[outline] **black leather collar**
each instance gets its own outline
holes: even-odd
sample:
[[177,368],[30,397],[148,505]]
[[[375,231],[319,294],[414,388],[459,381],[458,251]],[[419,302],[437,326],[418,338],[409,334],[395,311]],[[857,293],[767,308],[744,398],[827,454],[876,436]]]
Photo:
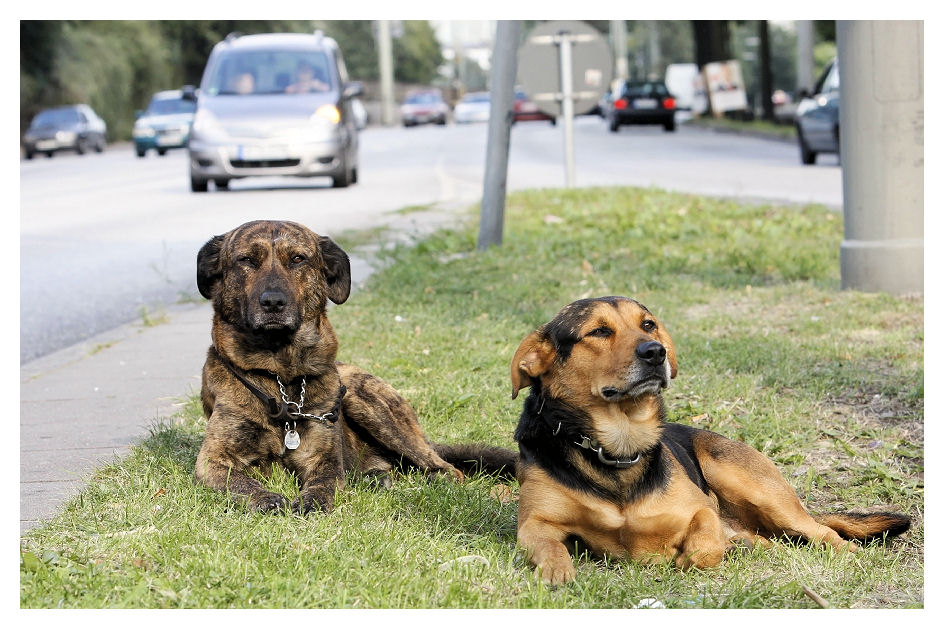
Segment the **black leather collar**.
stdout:
[[[240,381],[248,390],[264,404],[268,416],[272,424],[281,427],[288,422],[296,422],[307,418],[306,414],[290,411],[290,406],[277,398],[269,395],[254,384],[247,378],[245,372],[234,365],[214,348],[214,350],[222,363],[236,379]],[[336,423],[340,416],[342,400],[346,392],[346,387],[341,385],[334,405],[330,411],[318,417],[332,423]]]

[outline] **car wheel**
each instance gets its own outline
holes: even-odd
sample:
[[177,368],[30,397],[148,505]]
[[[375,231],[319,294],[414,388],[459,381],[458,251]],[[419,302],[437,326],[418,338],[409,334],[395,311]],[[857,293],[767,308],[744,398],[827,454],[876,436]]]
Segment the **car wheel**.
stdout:
[[146,154],[146,149],[140,148],[136,148],[135,152],[138,158],[144,158]]
[[609,117],[608,125],[609,131],[614,133],[618,132],[619,127],[620,125],[618,121],[614,116]]
[[166,154],[167,150],[165,149],[157,149],[157,152],[159,156],[163,156]]
[[51,151],[49,151],[45,153],[47,157],[47,158],[51,159],[52,158],[54,153]]
[[96,143],[94,149],[96,152],[101,153],[104,151],[105,145],[105,141],[104,137],[101,137]]
[[337,188],[346,188],[352,183],[350,171],[346,167],[341,174],[336,176],[332,176],[332,187]]
[[556,118],[551,118],[550,121],[549,120],[551,126],[556,126],[556,122],[557,122]]
[[815,163],[816,159],[816,153],[809,148],[804,139],[799,125],[797,128],[797,134],[801,160],[804,165],[810,165]]
[[88,148],[85,139],[79,138],[76,142],[75,150],[77,154],[81,155],[86,153]]
[[358,169],[354,167],[351,171],[351,183],[353,184],[358,182]]
[[228,190],[230,181],[229,179],[214,179],[215,188],[218,190]]
[[200,179],[195,177],[191,174],[191,192],[208,192],[208,180],[204,179]]
[[676,129],[676,124],[674,118],[671,120],[667,121],[663,124],[665,132],[674,132]]
[[34,152],[29,150],[25,151],[25,159],[30,160],[32,160],[34,156]]

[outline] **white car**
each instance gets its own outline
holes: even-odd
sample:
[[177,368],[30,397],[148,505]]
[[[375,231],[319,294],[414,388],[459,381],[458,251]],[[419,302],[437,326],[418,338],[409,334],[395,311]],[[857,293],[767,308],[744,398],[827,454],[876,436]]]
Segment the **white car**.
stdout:
[[490,96],[488,92],[471,92],[464,95],[456,105],[453,114],[456,123],[462,123],[483,122],[488,121],[490,112]]
[[[311,35],[294,33],[231,35],[215,46],[208,60],[200,87],[189,143],[191,191],[206,192],[211,179],[217,189],[227,189],[231,179],[258,176],[331,177],[333,187],[345,187],[358,181],[358,136],[351,101],[362,92],[362,85],[349,81],[337,42],[319,32]],[[194,98],[194,93],[185,91],[185,97]]]

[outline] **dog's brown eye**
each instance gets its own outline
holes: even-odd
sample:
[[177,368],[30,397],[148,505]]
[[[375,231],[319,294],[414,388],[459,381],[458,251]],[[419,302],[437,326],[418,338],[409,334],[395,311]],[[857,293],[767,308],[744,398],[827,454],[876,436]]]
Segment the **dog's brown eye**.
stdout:
[[307,259],[304,255],[298,254],[297,254],[291,258],[291,262],[294,264],[300,264],[306,260]]
[[606,326],[601,326],[589,332],[586,336],[596,337],[603,338],[607,338],[613,334],[613,330]]
[[641,325],[642,329],[647,332],[651,332],[657,328],[657,324],[651,320],[644,320]]
[[255,263],[251,256],[243,256],[239,258],[238,257],[237,262],[254,267],[255,267]]

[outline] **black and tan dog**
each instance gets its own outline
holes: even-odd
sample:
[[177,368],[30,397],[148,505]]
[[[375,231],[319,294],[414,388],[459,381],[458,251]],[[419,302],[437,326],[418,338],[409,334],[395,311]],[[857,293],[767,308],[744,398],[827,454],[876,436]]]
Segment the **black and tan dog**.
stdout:
[[246,474],[254,466],[266,471],[278,462],[294,473],[302,489],[291,505],[295,512],[332,509],[335,493],[349,471],[383,477],[399,463],[435,473],[446,473],[462,480],[462,470],[513,471],[515,453],[497,448],[432,445],[425,436],[409,403],[385,382],[353,366],[335,363],[338,341],[327,317],[327,300],[341,305],[349,297],[351,282],[349,257],[335,242],[293,222],[254,221],[209,240],[198,253],[197,283],[200,293],[213,302],[212,342],[203,371],[202,402],[208,420],[206,435],[197,460],[195,476],[199,482],[247,501],[251,509],[265,511],[286,508],[286,497],[265,489],[262,483]]
[[576,576],[568,545],[577,539],[594,552],[645,561],[673,559],[680,568],[716,566],[735,541],[769,544],[769,537],[788,535],[854,550],[854,541],[901,534],[911,526],[908,516],[888,513],[827,515],[814,520],[771,461],[755,449],[712,432],[666,422],[661,392],[677,374],[676,354],[668,332],[642,304],[622,296],[575,301],[522,341],[510,365],[514,398],[521,388],[531,386],[515,435],[520,451],[518,470],[520,489],[518,540],[545,581],[557,584]]

